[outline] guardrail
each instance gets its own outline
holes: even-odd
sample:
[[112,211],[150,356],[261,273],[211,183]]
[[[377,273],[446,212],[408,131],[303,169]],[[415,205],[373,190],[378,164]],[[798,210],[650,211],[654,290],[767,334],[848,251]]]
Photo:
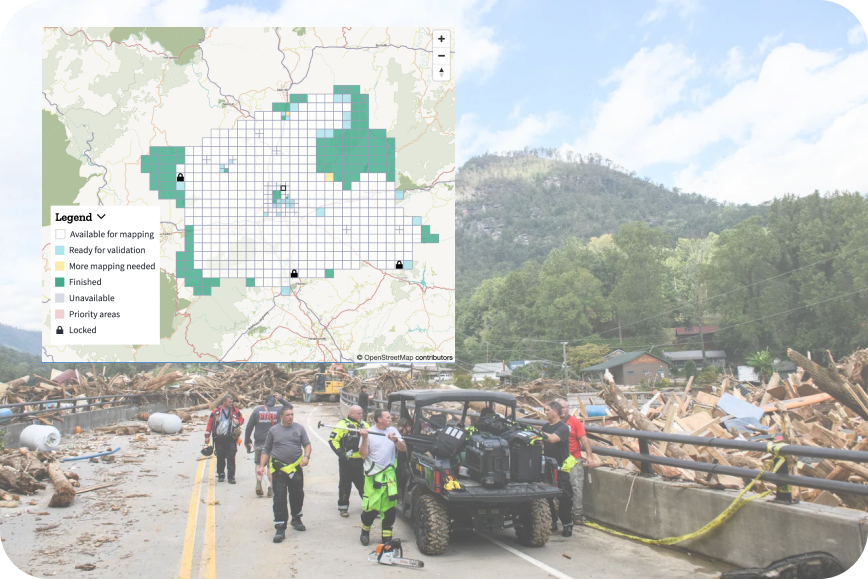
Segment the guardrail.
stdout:
[[[73,398],[56,399],[0,405],[0,409],[11,409],[11,414],[0,416],[0,423],[12,423],[17,419],[60,411],[69,411],[73,413],[82,410],[96,407],[103,408],[117,406],[131,405],[131,403],[141,404],[141,400],[150,397],[165,397],[165,392],[144,394],[128,394],[108,395]],[[31,411],[15,412],[16,409],[23,409],[27,407],[36,407],[40,409]],[[89,402],[84,404],[80,402]]]
[[[584,426],[588,433],[593,434],[634,438],[638,440],[640,452],[629,452],[601,446],[592,446],[593,451],[599,455],[631,460],[640,462],[640,474],[649,477],[656,476],[650,465],[655,464],[689,470],[753,479],[759,475],[760,479],[777,485],[776,500],[783,503],[794,503],[799,501],[793,498],[790,487],[795,486],[868,496],[868,485],[809,477],[792,474],[794,458],[802,457],[868,463],[868,452],[819,447],[783,444],[774,446],[778,455],[787,459],[781,469],[786,469],[786,474],[659,456],[651,455],[648,441],[652,440],[697,446],[752,451],[769,452],[769,444],[743,440],[713,438],[588,425]],[[350,405],[357,403],[357,395],[341,391],[341,402]],[[538,427],[544,425],[546,421],[527,418],[518,418],[518,423]],[[369,402],[369,409],[387,407],[388,401],[372,398]],[[437,409],[448,413],[452,411],[444,409]],[[469,416],[478,415],[468,411]]]

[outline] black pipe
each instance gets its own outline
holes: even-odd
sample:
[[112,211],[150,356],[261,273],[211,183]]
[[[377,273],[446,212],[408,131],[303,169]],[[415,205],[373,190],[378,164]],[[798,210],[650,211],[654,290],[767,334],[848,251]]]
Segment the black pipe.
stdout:
[[[733,476],[749,479],[755,478],[760,472],[758,470],[714,464],[657,456],[648,455],[594,446],[593,451],[600,455],[633,460],[690,470]],[[759,478],[779,485],[788,485],[826,490],[832,492],[842,492],[868,496],[868,485],[823,479],[819,478],[774,473],[767,471]]]

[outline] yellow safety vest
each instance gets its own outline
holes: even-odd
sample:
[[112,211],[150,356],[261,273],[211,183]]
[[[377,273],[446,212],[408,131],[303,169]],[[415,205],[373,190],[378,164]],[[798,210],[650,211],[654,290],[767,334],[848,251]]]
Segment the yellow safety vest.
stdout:
[[[291,464],[286,465],[280,468],[280,470],[288,474],[292,475],[299,466],[301,462],[304,457],[304,453],[299,459]],[[269,457],[269,472],[273,474],[276,470],[272,463],[272,457]]]

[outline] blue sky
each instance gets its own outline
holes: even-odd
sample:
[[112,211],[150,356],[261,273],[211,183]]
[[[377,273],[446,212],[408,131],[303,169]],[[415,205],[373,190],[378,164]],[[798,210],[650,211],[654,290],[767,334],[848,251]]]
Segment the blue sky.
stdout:
[[[868,191],[868,171],[863,170],[868,122],[868,47],[860,22],[844,6],[822,0],[752,1],[660,0],[544,2],[525,0],[442,0],[436,3],[406,0],[305,2],[293,0],[247,1],[203,0],[112,3],[99,0],[8,0],[0,10],[0,47],[7,58],[0,60],[0,75],[15,89],[4,94],[8,111],[25,111],[5,116],[0,158],[4,171],[4,226],[0,230],[5,259],[0,274],[0,322],[38,329],[40,312],[40,126],[39,107],[41,55],[35,30],[44,25],[44,14],[52,14],[52,21],[93,25],[340,26],[456,26],[457,150],[459,164],[474,154],[532,147],[553,147],[581,154],[595,153],[655,182],[727,201],[759,203],[788,192],[799,194],[838,189]],[[868,0],[840,0],[867,21]]]

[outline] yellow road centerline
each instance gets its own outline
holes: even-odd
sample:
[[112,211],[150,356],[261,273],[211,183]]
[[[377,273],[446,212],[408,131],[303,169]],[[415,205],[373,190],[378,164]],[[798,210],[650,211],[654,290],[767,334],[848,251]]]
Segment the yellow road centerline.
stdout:
[[210,461],[212,467],[209,469],[206,505],[206,514],[203,545],[199,568],[199,579],[216,579],[216,550],[215,546],[216,540],[215,515],[215,483],[216,459]]
[[191,497],[186,530],[184,540],[184,544],[179,575],[179,579],[190,579],[192,573],[192,569],[196,530],[198,519],[198,511],[201,492],[201,485],[204,469],[207,461],[200,461],[194,481]]

